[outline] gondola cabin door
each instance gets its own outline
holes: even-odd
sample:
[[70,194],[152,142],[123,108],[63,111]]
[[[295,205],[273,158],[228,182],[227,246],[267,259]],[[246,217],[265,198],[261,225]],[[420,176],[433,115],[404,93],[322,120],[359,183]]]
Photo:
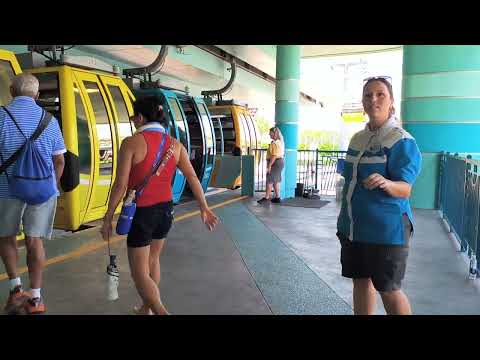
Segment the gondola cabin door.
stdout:
[[208,171],[206,151],[206,141],[202,117],[201,116],[199,111],[193,100],[190,96],[180,95],[177,97],[188,126],[190,150],[189,154],[191,163],[200,182],[205,193],[206,192],[208,185],[210,173]]
[[203,178],[201,180],[202,186],[205,192],[209,185],[213,169],[215,159],[216,151],[216,145],[215,134],[213,124],[206,106],[203,99],[199,97],[195,97],[194,100],[198,113],[199,111],[204,137],[204,147],[205,151],[204,164]]
[[91,73],[76,70],[75,75],[82,93],[85,94],[84,98],[86,103],[88,118],[88,122],[92,135],[92,143],[95,150],[91,153],[93,162],[91,173],[91,194],[84,222],[92,221],[101,218],[106,211],[111,188],[115,176],[117,157],[117,150],[119,147],[119,135],[116,131],[115,120],[106,92],[101,83],[99,76]]
[[61,181],[61,195],[58,200],[54,227],[67,230],[77,230],[82,224],[102,218],[107,210],[108,200],[115,175],[118,149],[123,139],[133,133],[129,119],[133,112],[132,105],[133,95],[123,81],[118,77],[105,73],[80,69],[65,65],[54,67],[37,68],[25,70],[37,76],[40,84],[38,104],[57,118],[62,132],[67,151],[65,155],[65,166]]
[[[175,138],[180,141],[190,155],[190,141],[187,122],[178,100],[174,92],[164,90],[167,100],[167,109],[170,119],[170,125],[175,127]],[[186,184],[186,179],[182,172],[177,167],[173,184],[173,199],[174,203],[178,203],[180,200]]]

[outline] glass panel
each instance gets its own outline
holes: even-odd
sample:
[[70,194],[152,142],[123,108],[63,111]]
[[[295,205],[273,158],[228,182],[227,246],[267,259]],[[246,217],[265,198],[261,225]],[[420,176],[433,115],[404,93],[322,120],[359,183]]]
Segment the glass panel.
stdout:
[[222,142],[221,123],[221,118],[225,116],[222,115],[216,115],[218,116],[213,116],[211,117],[215,135],[216,143],[216,150],[217,154],[220,154],[222,150]]
[[174,116],[177,127],[179,132],[180,142],[184,145],[188,152],[188,145],[186,129],[182,113],[179,106],[177,101],[173,98],[169,98],[168,100]]
[[241,144],[240,146],[242,150],[242,155],[245,155],[247,152],[247,147],[249,143],[249,135],[248,130],[246,127],[245,120],[241,115],[238,115],[238,122],[240,123],[239,127],[241,128],[241,131],[243,134],[240,139],[241,139]]
[[197,103],[200,112],[203,125],[203,128],[205,133],[207,152],[208,158],[207,162],[209,163],[213,163],[214,159],[214,141],[211,124],[210,125],[210,120],[205,105],[201,103]]
[[80,189],[80,211],[84,211],[86,209],[88,192],[90,184],[91,174],[91,139],[88,121],[85,110],[78,87],[74,81],[74,90],[77,125],[78,151],[79,155]]
[[166,98],[162,95],[163,96],[158,96],[161,102],[163,108],[163,112],[165,117],[165,121],[163,121],[162,126],[167,126],[167,128],[166,129],[171,137],[177,138],[176,132],[175,129],[175,116],[176,115],[172,114],[172,110],[167,102]]
[[191,100],[180,100],[180,104],[186,117],[189,131],[190,143],[190,159],[193,167],[199,179],[203,178],[204,162],[204,148],[202,128],[201,124],[201,120],[198,115],[194,108]]
[[252,147],[254,148],[258,148],[258,143],[256,130],[253,118],[249,115],[246,115],[247,121],[250,125],[252,141]]
[[246,136],[247,142],[246,141],[247,149],[247,151],[249,147],[251,149],[255,148],[255,138],[253,132],[253,130],[250,123],[247,119],[244,113],[240,113],[240,115],[244,124],[244,126],[247,130]]
[[99,193],[95,194],[95,204],[98,206],[106,205],[108,197],[108,192],[111,185],[113,166],[113,143],[111,130],[105,102],[98,85],[96,82],[84,81],[84,84],[91,102],[95,117],[95,121],[99,145],[99,155],[100,159],[99,170],[99,179],[97,183],[98,188],[103,190]]
[[210,124],[210,121],[204,104],[197,104],[199,108],[201,116],[206,138],[206,146],[209,147],[213,147],[213,136]]
[[118,126],[119,142],[118,147],[119,147],[124,138],[132,135],[132,128],[130,123],[129,118],[128,110],[123,97],[121,91],[119,87],[114,85],[108,85],[108,89],[112,97],[115,109],[117,114],[118,120]]
[[223,131],[224,143],[224,154],[233,154],[236,144],[236,134],[234,126],[233,118],[232,113],[230,108],[211,108],[209,110],[211,115],[225,115],[218,118],[220,119]]
[[38,105],[42,107],[49,112],[58,120],[60,128],[62,129],[61,108],[59,85],[59,76],[57,72],[50,72],[46,73],[42,73],[32,74],[39,80],[39,97],[36,101]]
[[12,80],[15,75],[11,66],[10,62],[4,60],[0,60],[0,106],[6,105],[10,102],[12,98],[10,92],[10,88]]

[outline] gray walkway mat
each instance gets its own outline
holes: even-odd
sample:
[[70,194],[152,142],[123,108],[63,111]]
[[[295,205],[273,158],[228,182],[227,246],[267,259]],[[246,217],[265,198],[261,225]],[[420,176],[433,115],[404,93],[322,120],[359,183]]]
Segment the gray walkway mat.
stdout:
[[330,315],[339,314],[344,315],[353,313],[351,307],[341,298],[321,279],[292,251],[281,241],[240,202],[224,208],[216,210],[221,217],[226,230],[238,248],[249,270],[274,314],[312,314]]
[[283,200],[282,201],[281,203],[272,203],[272,205],[289,206],[297,207],[314,208],[321,208],[330,202],[328,201],[317,199],[311,199],[300,197],[294,197],[296,198],[291,198]]

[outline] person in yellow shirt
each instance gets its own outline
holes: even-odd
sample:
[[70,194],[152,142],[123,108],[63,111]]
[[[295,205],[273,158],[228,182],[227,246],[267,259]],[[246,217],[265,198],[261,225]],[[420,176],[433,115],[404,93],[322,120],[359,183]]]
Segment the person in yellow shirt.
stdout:
[[279,128],[277,126],[270,129],[269,134],[272,140],[267,151],[267,166],[266,189],[265,197],[259,200],[258,203],[261,204],[270,201],[271,192],[273,187],[275,191],[275,198],[271,199],[272,203],[281,203],[280,194],[280,184],[282,180],[281,173],[284,167],[284,163],[285,147],[283,137]]

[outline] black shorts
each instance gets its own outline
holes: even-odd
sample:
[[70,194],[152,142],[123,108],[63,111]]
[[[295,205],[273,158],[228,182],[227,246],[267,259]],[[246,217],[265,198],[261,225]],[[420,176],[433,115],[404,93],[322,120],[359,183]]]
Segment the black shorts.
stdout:
[[366,278],[371,278],[373,285],[377,291],[391,291],[401,289],[401,282],[404,278],[409,250],[409,244],[413,229],[408,217],[404,216],[403,221],[404,223],[405,245],[382,245],[350,242],[347,237],[340,233],[336,233],[341,243],[341,254],[342,276],[353,279]]
[[167,235],[173,223],[173,201],[165,202],[146,207],[137,207],[130,230],[127,237],[127,247],[140,247],[149,246],[154,238],[156,240],[164,239]]

